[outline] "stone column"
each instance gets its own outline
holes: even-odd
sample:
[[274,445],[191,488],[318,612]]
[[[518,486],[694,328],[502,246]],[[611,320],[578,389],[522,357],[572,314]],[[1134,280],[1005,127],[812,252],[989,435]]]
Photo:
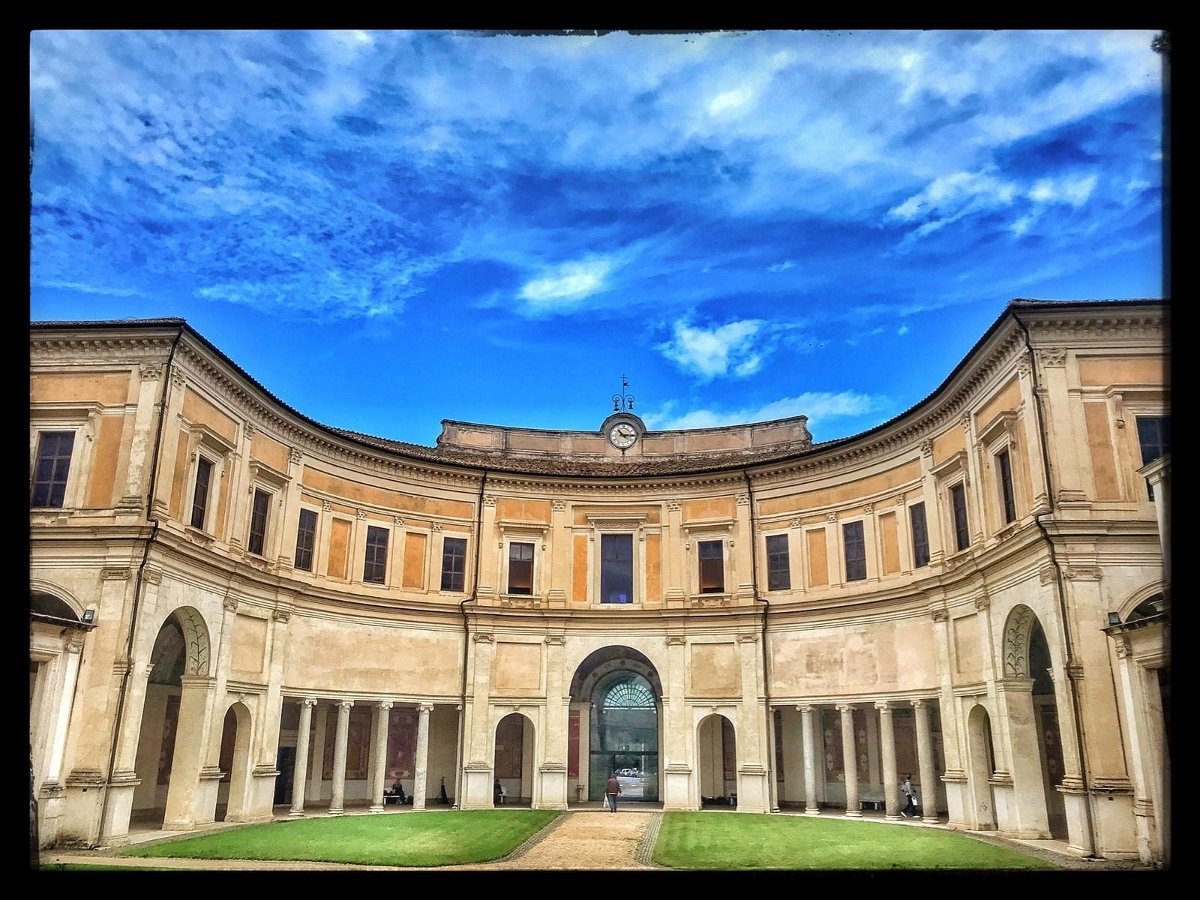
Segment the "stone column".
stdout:
[[370,812],[382,812],[384,808],[383,793],[385,787],[389,721],[389,712],[393,705],[391,701],[381,701],[374,710],[374,744],[371,761],[372,769],[371,789],[372,793]]
[[850,704],[839,704],[836,708],[840,711],[843,751],[844,781],[846,797],[846,810],[845,815],[853,817],[862,817],[859,793],[853,714],[854,706]]
[[802,715],[802,738],[805,779],[805,815],[820,815],[817,791],[817,764],[815,746],[814,721],[814,714],[817,708],[811,705],[797,706]]
[[209,700],[214,689],[215,679],[207,676],[183,675],[175,746],[172,758],[171,776],[163,828],[167,830],[190,830],[195,823],[203,752],[208,731]]
[[303,816],[310,747],[310,733],[312,718],[312,709],[317,703],[316,699],[306,698],[300,702],[300,718],[297,735],[297,742],[292,791],[292,804],[289,815],[293,817]]
[[890,819],[901,819],[900,811],[898,775],[896,766],[894,732],[891,707],[887,701],[878,701],[874,707],[879,711],[881,748],[883,765],[883,789],[885,801],[885,818]]
[[428,748],[430,715],[434,707],[433,703],[421,703],[419,707],[417,742],[414,763],[414,773],[413,806],[414,810],[422,810],[426,808],[428,765]]
[[921,819],[937,820],[937,797],[936,764],[933,748],[928,700],[917,699],[912,701],[915,712],[915,717],[920,787],[919,796]]
[[348,729],[350,710],[354,703],[350,700],[340,700],[337,705],[337,720],[334,753],[334,765],[331,802],[329,810],[329,815],[340,815],[344,813],[345,777],[346,773]]
[[65,670],[62,681],[62,688],[49,751],[49,760],[46,771],[46,781],[52,783],[59,781],[74,698],[83,644],[83,640],[77,636],[73,636],[67,640],[64,650]]
[[314,744],[313,761],[306,798],[319,802],[322,798],[322,785],[324,777],[324,762],[329,724],[330,706],[323,706],[318,703],[315,707],[316,719],[316,726],[314,736]]

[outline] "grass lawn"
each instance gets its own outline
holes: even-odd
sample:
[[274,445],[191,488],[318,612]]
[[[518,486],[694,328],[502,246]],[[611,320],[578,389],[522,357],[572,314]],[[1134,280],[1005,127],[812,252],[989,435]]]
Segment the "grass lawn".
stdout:
[[496,811],[484,810],[467,812],[457,811],[420,812],[387,816],[352,816],[282,821],[243,827],[200,836],[129,848],[121,856],[208,859],[319,861],[381,866],[424,867],[476,863],[503,858],[554,820],[561,813],[545,810]]
[[665,814],[653,855],[654,863],[676,869],[703,870],[986,870],[1055,869],[1053,864],[1020,852],[938,829],[892,826],[875,823],[793,816],[754,814],[725,815],[702,812],[674,812]]
[[[672,812],[665,813],[652,858],[657,865],[679,870],[708,871],[800,870],[848,871],[943,870],[1026,870],[1058,868],[1052,863],[1015,850],[945,830],[826,818],[742,813]],[[504,858],[562,814],[545,810],[424,811],[392,816],[352,816],[282,821],[234,828],[205,835],[126,848],[120,856],[207,859],[314,861],[402,867],[433,867],[479,863]],[[99,859],[91,868],[105,868]]]

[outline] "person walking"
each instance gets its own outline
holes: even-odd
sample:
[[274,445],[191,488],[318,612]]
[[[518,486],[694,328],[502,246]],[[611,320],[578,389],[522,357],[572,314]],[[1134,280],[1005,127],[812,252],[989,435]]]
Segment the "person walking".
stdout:
[[608,778],[606,786],[606,797],[610,812],[615,813],[617,810],[617,797],[622,791],[620,783],[615,771],[613,771]]
[[917,817],[917,809],[915,801],[915,789],[911,782],[911,775],[906,775],[901,784],[901,789],[905,796],[905,805],[902,811],[902,815],[906,818]]

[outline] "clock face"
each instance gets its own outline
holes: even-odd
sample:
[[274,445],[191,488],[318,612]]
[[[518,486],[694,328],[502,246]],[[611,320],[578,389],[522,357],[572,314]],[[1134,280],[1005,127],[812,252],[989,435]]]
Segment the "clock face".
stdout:
[[613,426],[609,432],[609,439],[612,444],[622,450],[627,449],[633,445],[636,441],[638,436],[636,428],[632,425],[624,421]]

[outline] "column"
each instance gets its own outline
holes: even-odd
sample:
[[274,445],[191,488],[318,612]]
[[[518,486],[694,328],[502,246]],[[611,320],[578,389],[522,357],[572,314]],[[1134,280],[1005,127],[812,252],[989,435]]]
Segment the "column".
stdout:
[[72,710],[83,644],[82,639],[75,635],[68,639],[65,648],[65,670],[62,682],[62,692],[59,699],[59,705],[54,725],[45,780],[49,783],[58,783],[65,749],[67,733]]
[[414,762],[414,773],[413,806],[414,810],[423,810],[426,806],[428,765],[428,748],[430,715],[434,707],[432,703],[421,703],[419,709],[417,743]]
[[199,796],[200,771],[203,764],[203,749],[209,729],[209,700],[214,690],[215,679],[198,675],[183,675],[177,727],[163,829],[168,830],[191,830],[196,820],[196,802]]
[[815,750],[814,717],[816,707],[809,705],[797,706],[802,715],[802,736],[805,779],[805,815],[816,815],[820,813],[817,794],[817,773],[818,769]]
[[919,699],[911,701],[915,711],[919,774],[919,803],[920,819],[937,820],[937,800],[936,761],[934,757],[928,701]]
[[846,796],[846,810],[845,815],[853,817],[862,817],[857,774],[857,764],[853,717],[853,704],[839,704],[837,708],[841,715],[841,724],[843,751],[844,781]]
[[384,808],[383,799],[383,792],[385,788],[389,721],[389,712],[393,705],[391,701],[381,701],[374,710],[374,725],[373,729],[374,743],[371,761],[371,812],[382,812]]
[[344,800],[349,714],[354,702],[350,700],[340,700],[337,705],[337,717],[334,754],[334,765],[331,802],[329,810],[329,815],[340,815],[344,813]]
[[310,749],[310,733],[313,707],[318,703],[314,698],[304,698],[300,704],[300,718],[297,735],[297,741],[292,790],[292,805],[289,815],[295,817],[304,816],[305,791]]
[[306,798],[316,801],[321,800],[325,752],[329,722],[328,723],[330,707],[320,705],[318,701],[315,707],[316,719],[316,725],[314,739],[313,763]]
[[881,749],[883,765],[883,789],[885,801],[885,819],[901,819],[900,812],[898,775],[896,767],[894,733],[891,707],[887,701],[879,701],[874,706],[879,712]]

